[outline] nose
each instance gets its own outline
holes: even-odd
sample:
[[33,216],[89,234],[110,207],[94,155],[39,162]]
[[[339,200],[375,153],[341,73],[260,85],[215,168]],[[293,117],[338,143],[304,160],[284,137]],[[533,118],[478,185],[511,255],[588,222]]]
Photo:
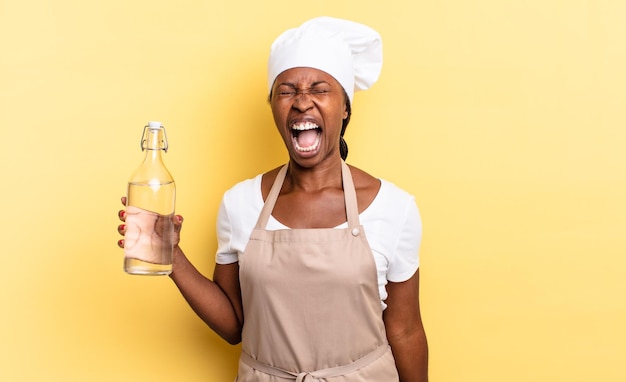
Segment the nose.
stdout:
[[313,107],[313,104],[310,93],[307,91],[298,91],[293,102],[293,108],[303,112]]

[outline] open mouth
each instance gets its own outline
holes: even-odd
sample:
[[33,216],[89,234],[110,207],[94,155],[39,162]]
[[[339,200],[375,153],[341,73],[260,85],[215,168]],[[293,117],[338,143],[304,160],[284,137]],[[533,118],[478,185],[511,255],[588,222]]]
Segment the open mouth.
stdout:
[[296,150],[302,152],[310,152],[315,150],[319,147],[321,134],[321,128],[317,124],[310,122],[300,122],[302,123],[297,123],[291,126],[292,138]]

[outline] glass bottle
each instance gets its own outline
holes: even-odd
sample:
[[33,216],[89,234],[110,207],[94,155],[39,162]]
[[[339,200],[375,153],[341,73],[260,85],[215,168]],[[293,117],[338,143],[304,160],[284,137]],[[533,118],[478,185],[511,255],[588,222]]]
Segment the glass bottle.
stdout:
[[165,129],[160,122],[151,121],[144,128],[141,143],[142,151],[146,151],[145,159],[131,177],[128,183],[125,220],[126,230],[124,241],[124,271],[130,274],[143,275],[166,275],[171,273],[172,267],[174,225],[172,219],[174,215],[175,203],[175,182],[163,162],[162,153],[167,152],[168,144]]

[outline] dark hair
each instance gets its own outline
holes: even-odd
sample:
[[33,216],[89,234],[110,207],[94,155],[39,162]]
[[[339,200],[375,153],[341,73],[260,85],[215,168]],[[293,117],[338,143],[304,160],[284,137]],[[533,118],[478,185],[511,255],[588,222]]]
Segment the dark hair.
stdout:
[[344,134],[351,117],[351,106],[349,98],[346,93],[345,97],[346,101],[346,106],[347,116],[342,122],[342,127],[340,135],[340,152],[341,158],[345,161],[348,155],[348,146],[344,138]]
[[[347,117],[342,121],[342,126],[340,136],[340,141],[339,145],[341,158],[346,161],[348,154],[348,146],[344,138],[345,131],[350,120],[351,116],[351,107],[350,100],[347,94],[342,87],[346,104]],[[269,92],[268,99],[268,103],[272,104],[271,103],[272,95],[272,91]]]

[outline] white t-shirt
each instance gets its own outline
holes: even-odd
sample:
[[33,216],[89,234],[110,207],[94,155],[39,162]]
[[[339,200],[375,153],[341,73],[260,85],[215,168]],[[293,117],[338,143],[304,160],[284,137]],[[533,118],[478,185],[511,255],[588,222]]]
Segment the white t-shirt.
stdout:
[[[388,296],[385,287],[388,281],[395,282],[407,281],[419,267],[419,250],[422,233],[421,218],[413,196],[387,181],[381,179],[381,187],[373,202],[358,216],[374,255],[378,276],[378,284],[382,307],[386,308],[384,301]],[[254,178],[238,183],[224,194],[218,214],[217,225],[218,248],[216,255],[216,264],[230,264],[238,261],[244,250],[264,204],[261,191],[262,173]],[[271,216],[265,229],[272,230],[289,229]],[[346,222],[334,228],[347,228]]]

